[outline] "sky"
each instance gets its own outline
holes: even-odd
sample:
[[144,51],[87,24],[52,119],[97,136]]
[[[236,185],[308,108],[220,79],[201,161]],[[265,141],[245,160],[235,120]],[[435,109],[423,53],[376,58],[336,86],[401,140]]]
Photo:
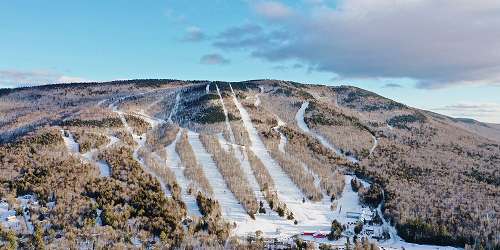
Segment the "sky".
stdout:
[[500,16],[500,2],[496,0],[406,0],[298,0],[294,1],[242,0],[194,0],[104,1],[30,0],[16,1],[0,0],[0,88],[4,88],[53,83],[146,78],[162,78],[190,80],[212,80],[235,81],[267,78],[328,85],[352,85],[369,90],[408,105],[456,117],[472,118],[486,122],[500,123]]

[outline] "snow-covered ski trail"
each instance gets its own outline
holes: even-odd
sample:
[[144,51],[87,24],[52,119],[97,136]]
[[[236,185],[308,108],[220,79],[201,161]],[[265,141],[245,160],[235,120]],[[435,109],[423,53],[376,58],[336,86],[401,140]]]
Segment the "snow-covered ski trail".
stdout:
[[65,144],[68,151],[69,152],[73,154],[79,154],[79,144],[75,141],[74,137],[69,131],[65,131],[61,129],[62,136]]
[[166,149],[167,157],[166,163],[172,170],[181,189],[181,194],[183,202],[185,203],[189,214],[193,216],[197,216],[201,217],[202,216],[199,210],[196,200],[193,195],[188,194],[188,189],[190,182],[184,175],[184,169],[181,163],[181,160],[175,149],[176,143],[181,138],[182,132],[180,128],[176,136],[175,140],[164,149]]
[[242,206],[228,187],[217,167],[215,162],[212,157],[204,147],[199,138],[199,134],[189,130],[188,135],[189,142],[195,154],[196,160],[202,167],[204,173],[209,181],[214,193],[214,198],[218,200],[224,217],[237,222],[242,222],[247,219],[248,215]]
[[238,101],[233,90],[233,100],[239,111],[243,121],[245,129],[247,130],[251,143],[250,148],[262,162],[269,172],[274,182],[277,189],[278,198],[287,205],[287,208],[292,211],[299,224],[296,228],[307,229],[322,227],[329,228],[331,221],[328,216],[331,213],[329,204],[324,204],[320,202],[315,203],[311,202],[302,203],[302,199],[306,197],[273,158],[271,157],[264,144],[261,140],[256,129],[252,124],[250,116],[243,106]]
[[321,144],[327,148],[333,151],[338,155],[341,156],[354,163],[359,162],[356,158],[352,156],[348,156],[342,153],[336,146],[329,142],[326,138],[321,135],[310,130],[306,123],[305,124],[304,118],[305,112],[309,105],[309,101],[306,101],[302,103],[301,107],[298,111],[295,116],[298,127],[304,132],[311,135],[320,141]]
[[261,102],[260,98],[260,94],[262,94],[264,90],[265,89],[261,86],[259,86],[260,92],[255,95],[255,99],[254,106],[257,107],[259,106]]
[[209,94],[210,90],[210,84],[207,84],[205,90],[206,90],[206,94]]
[[96,105],[96,107],[100,107],[103,103],[107,101],[109,99],[102,99],[104,100],[100,100]]
[[[105,161],[101,160],[96,161],[94,156],[98,153],[98,149],[94,148],[83,154],[79,153],[79,144],[75,140],[73,135],[68,131],[61,130],[64,141],[69,152],[74,155],[77,155],[80,159],[82,161],[90,163],[95,163],[99,169],[101,177],[109,177],[111,174],[111,169],[109,165]],[[113,136],[107,135],[110,140],[108,144],[103,147],[107,148],[120,140]]]
[[278,129],[281,127],[286,125],[287,124],[283,121],[277,116],[276,115],[277,123],[278,123],[277,126],[273,127],[273,131],[274,130],[279,133],[280,137],[279,146],[278,144],[278,149],[283,153],[285,153],[285,147],[287,143],[287,137]]
[[[264,197],[256,180],[247,157],[246,153],[242,154],[237,154],[244,151],[244,146],[236,145],[230,143],[223,137],[219,138],[219,142],[226,145],[229,149],[231,145],[236,148],[235,155],[240,162],[243,171],[256,197],[258,202],[262,201],[266,212],[265,214],[258,213],[254,215],[256,219],[252,219],[246,212],[228,188],[224,180],[210,154],[205,150],[196,133],[191,132],[190,138],[190,142],[197,156],[205,169],[205,173],[210,182],[214,190],[214,195],[219,202],[224,213],[227,213],[226,208],[230,210],[228,215],[224,216],[228,221],[236,223],[236,227],[231,233],[241,236],[260,230],[266,235],[275,237],[284,236],[288,237],[301,232],[300,228],[291,221],[279,216],[276,212],[271,209]],[[231,197],[227,197],[221,198],[220,191],[226,197],[229,193]],[[235,204],[238,204],[238,208],[235,212]],[[212,184],[215,179],[217,183]]]
[[167,121],[170,125],[171,124],[173,123],[172,116],[176,114],[180,101],[180,93],[177,93],[174,105],[171,112],[170,113],[167,119]]
[[227,129],[229,134],[230,140],[230,142],[234,144],[235,142],[235,137],[229,122],[228,113],[228,112],[225,105],[221,94],[217,84],[215,84],[217,92],[219,96],[222,106],[225,117],[225,121]]
[[[140,135],[136,135],[133,130],[128,124],[124,116],[124,112],[120,111],[117,106],[118,102],[132,96],[126,96],[119,99],[109,105],[113,112],[118,113],[119,117],[127,131],[133,138],[133,139],[138,145],[133,151],[133,159],[137,161],[141,166],[145,172],[149,174],[158,180],[160,184],[160,187],[167,198],[172,195],[171,194],[163,180],[147,167],[143,159],[139,157],[139,150],[146,145],[146,134]],[[157,124],[155,119],[146,119],[146,123],[147,121],[153,128]],[[100,173],[107,174],[105,170]],[[105,167],[105,165],[101,165],[100,167]],[[145,95],[142,93],[138,95]]]

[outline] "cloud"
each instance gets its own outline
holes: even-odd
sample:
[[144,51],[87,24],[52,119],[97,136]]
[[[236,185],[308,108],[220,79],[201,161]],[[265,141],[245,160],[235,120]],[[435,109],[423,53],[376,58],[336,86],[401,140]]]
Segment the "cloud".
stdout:
[[217,65],[228,64],[230,61],[219,54],[206,54],[208,55],[203,55],[200,59],[200,63],[202,64],[213,65]]
[[[291,60],[298,61],[318,71],[331,72],[345,78],[408,78],[416,80],[417,87],[431,89],[457,85],[500,84],[500,28],[500,0],[485,0],[472,4],[467,0],[414,0],[406,1],[382,0],[342,0],[334,8],[323,5],[310,5],[306,8],[295,9],[278,2],[251,2],[256,13],[272,24],[255,29],[259,32],[247,33],[232,37],[221,34],[213,44],[219,48],[247,50],[252,56],[275,62]],[[226,32],[238,30],[238,27],[231,27]]]
[[440,107],[432,109],[438,112],[442,112],[448,115],[455,117],[473,118],[482,121],[489,122],[493,122],[500,123],[500,104],[496,103],[460,103],[456,104]]
[[386,88],[402,88],[403,86],[399,84],[395,83],[388,83],[383,86]]
[[275,66],[274,66],[270,69],[274,70],[279,71],[284,71],[288,70],[288,67],[287,67],[283,65],[277,65]]
[[292,9],[285,5],[279,2],[275,1],[260,1],[258,2],[253,3],[254,10],[259,14],[265,18],[269,20],[279,20],[286,19],[294,15]]
[[39,85],[59,83],[82,82],[90,81],[79,77],[69,76],[54,72],[45,70],[32,70],[28,71],[9,69],[0,69],[0,88],[6,88]]
[[204,40],[206,37],[205,33],[198,27],[194,26],[189,26],[191,27],[188,27],[184,36],[181,40],[187,42],[198,42]]
[[296,63],[291,66],[295,69],[303,68],[303,65],[299,63]]

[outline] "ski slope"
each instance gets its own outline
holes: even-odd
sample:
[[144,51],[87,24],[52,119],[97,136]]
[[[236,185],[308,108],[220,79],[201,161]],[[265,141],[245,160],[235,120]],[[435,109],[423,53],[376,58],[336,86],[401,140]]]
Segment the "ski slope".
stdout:
[[229,135],[231,143],[235,144],[235,137],[229,122],[228,113],[227,109],[226,108],[221,94],[217,84],[215,85],[216,89],[220,99],[225,117],[225,122]]
[[188,140],[195,154],[196,160],[202,167],[205,175],[209,181],[209,183],[213,190],[215,199],[219,201],[223,216],[233,222],[244,222],[249,217],[245,210],[233,194],[229,189],[217,167],[215,162],[210,154],[205,149],[199,138],[199,134],[189,130],[188,135]]
[[305,111],[309,105],[309,101],[305,101],[301,106],[301,107],[295,116],[298,127],[304,132],[311,135],[320,141],[321,144],[327,148],[333,151],[338,155],[341,156],[354,163],[358,162],[358,161],[355,157],[351,156],[347,156],[341,152],[338,148],[331,143],[324,137],[321,135],[310,130],[304,120]]
[[178,108],[180,101],[180,93],[177,93],[175,101],[174,106],[167,119],[167,122],[171,124],[173,123],[172,117],[177,113]]
[[298,225],[294,227],[296,233],[297,232],[305,230],[316,230],[319,228],[329,228],[331,223],[329,218],[332,213],[330,209],[330,204],[325,204],[323,201],[317,202],[306,201],[304,204],[302,201],[305,197],[298,187],[293,182],[273,158],[271,157],[264,144],[261,140],[256,129],[252,124],[250,116],[243,106],[238,101],[233,90],[233,100],[239,111],[243,120],[244,126],[248,133],[250,138],[251,144],[250,148],[262,162],[269,172],[275,184],[277,193],[279,199],[286,204],[288,209],[293,212],[295,218],[298,222]]
[[261,102],[260,98],[260,94],[262,94],[264,90],[262,86],[259,86],[260,92],[255,95],[255,99],[254,106],[257,107],[259,106]]
[[166,162],[168,167],[170,167],[174,174],[176,178],[177,182],[181,188],[181,196],[183,201],[186,205],[188,212],[191,216],[197,216],[201,217],[202,216],[198,208],[196,200],[194,196],[187,193],[190,182],[184,175],[184,168],[181,163],[181,160],[175,149],[176,143],[180,138],[182,134],[181,128],[177,134],[175,140],[165,148],[167,154],[167,158]]
[[73,154],[79,154],[79,145],[75,140],[73,135],[68,131],[61,130],[62,136],[66,147],[68,151],[69,152]]
[[287,143],[287,137],[278,129],[281,127],[286,125],[287,124],[283,121],[277,116],[276,117],[278,122],[277,126],[273,127],[273,131],[274,130],[279,133],[280,137],[279,146],[278,144],[278,149],[283,153],[285,153],[285,147]]

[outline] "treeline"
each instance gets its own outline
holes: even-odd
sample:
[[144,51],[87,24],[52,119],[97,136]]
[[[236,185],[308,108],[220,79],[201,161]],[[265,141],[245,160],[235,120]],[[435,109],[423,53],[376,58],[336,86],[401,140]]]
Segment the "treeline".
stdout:
[[106,118],[99,120],[88,120],[74,119],[70,120],[62,121],[58,124],[61,126],[85,127],[89,127],[108,128],[114,128],[123,127],[122,121],[118,118],[112,117],[108,118]]
[[151,125],[142,119],[134,115],[129,115],[128,113],[125,117],[127,123],[133,130],[135,134],[140,135],[141,135],[147,132]]

